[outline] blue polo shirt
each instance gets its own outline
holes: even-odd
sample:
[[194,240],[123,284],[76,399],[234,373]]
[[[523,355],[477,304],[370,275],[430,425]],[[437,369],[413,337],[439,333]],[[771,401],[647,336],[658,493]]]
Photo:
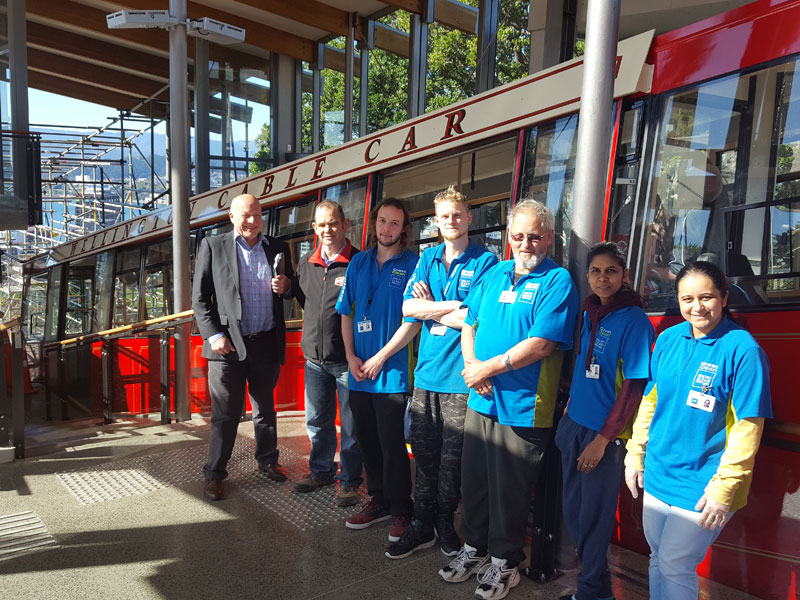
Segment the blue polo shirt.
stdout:
[[[386,261],[379,270],[376,255],[376,246],[355,255],[348,266],[336,306],[339,314],[353,317],[355,354],[364,361],[377,353],[391,338],[403,322],[402,309],[403,293],[419,259],[411,250],[406,250]],[[406,393],[410,392],[408,377],[408,347],[400,350],[387,360],[375,381],[368,379],[358,383],[353,376],[349,374],[349,389],[374,393]],[[359,331],[359,322],[370,321],[371,331]]]
[[[496,256],[488,250],[470,241],[464,253],[450,263],[449,270],[445,268],[443,257],[445,250],[444,244],[425,250],[422,254],[406,290],[404,301],[413,298],[412,287],[414,282],[419,281],[426,283],[435,301],[464,301],[473,285],[477,283],[486,271],[498,262]],[[443,393],[469,393],[461,373],[464,362],[460,346],[461,330],[445,327],[443,335],[431,335],[431,327],[438,325],[435,320],[425,320],[422,327],[417,366],[414,373],[415,386],[429,391]],[[418,322],[414,317],[406,317],[405,321]]]
[[[568,272],[546,257],[534,271],[522,277],[514,284],[514,260],[502,261],[489,270],[467,298],[468,312],[465,325],[475,327],[475,355],[480,360],[486,360],[506,352],[517,343],[534,336],[557,342],[557,349],[549,356],[528,366],[499,374],[491,378],[495,393],[492,398],[484,397],[471,389],[468,404],[471,409],[486,415],[496,415],[500,424],[525,427],[552,427],[554,410],[562,359],[562,351],[572,348],[574,330],[578,306],[578,295]],[[513,302],[501,303],[501,292],[510,291],[516,292]]]
[[724,316],[722,322],[708,335],[696,339],[692,336],[690,323],[685,322],[667,329],[658,337],[651,361],[651,376],[646,393],[655,388],[657,403],[650,426],[645,458],[645,490],[662,501],[692,511],[717,470],[726,445],[728,431],[735,421],[747,418],[772,416],[769,382],[769,364],[765,353],[749,333]]
[[[655,337],[653,326],[640,307],[629,306],[606,315],[598,324],[593,348],[591,352],[592,362],[600,366],[599,379],[586,377],[586,360],[590,342],[591,326],[588,315],[584,314],[581,336],[581,351],[577,358],[571,384],[569,405],[567,411],[572,420],[585,427],[595,431],[601,430],[616,400],[625,379],[649,379],[650,350]],[[630,423],[619,437],[630,438]]]

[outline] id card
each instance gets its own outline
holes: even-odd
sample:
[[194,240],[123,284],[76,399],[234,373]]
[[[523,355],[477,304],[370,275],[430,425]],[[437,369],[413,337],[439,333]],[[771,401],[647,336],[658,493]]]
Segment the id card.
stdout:
[[511,304],[515,302],[517,297],[517,292],[512,290],[505,290],[501,293],[499,301],[502,303]]
[[586,371],[586,379],[599,379],[600,375],[600,365],[595,363],[591,363]]
[[444,336],[448,328],[445,324],[437,323],[430,327],[429,332],[431,335],[440,336]]
[[713,411],[716,398],[712,395],[692,390],[689,393],[686,404],[691,407],[699,409],[707,412],[711,412]]
[[364,320],[357,322],[357,332],[361,333],[372,332],[372,324],[371,320]]

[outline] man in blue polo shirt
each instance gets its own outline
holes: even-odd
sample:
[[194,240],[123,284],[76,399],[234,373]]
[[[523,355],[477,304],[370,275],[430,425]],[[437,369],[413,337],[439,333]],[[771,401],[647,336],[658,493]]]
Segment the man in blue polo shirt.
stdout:
[[447,582],[463,582],[487,563],[475,592],[475,598],[490,599],[504,597],[521,580],[516,566],[524,559],[525,532],[530,502],[530,486],[535,482],[545,449],[550,439],[563,350],[571,349],[578,305],[577,292],[567,271],[557,266],[546,254],[554,236],[554,218],[545,206],[533,200],[522,200],[511,211],[507,229],[514,260],[499,263],[485,275],[467,299],[468,311],[462,330],[462,348],[465,365],[463,376],[471,391],[465,421],[462,460],[463,536],[466,542],[454,559],[438,573]]
[[494,254],[469,240],[468,231],[471,216],[464,195],[451,187],[434,198],[435,222],[445,243],[423,251],[404,297],[403,310],[407,322],[423,321],[412,403],[410,441],[416,468],[414,499],[414,519],[402,538],[389,546],[385,555],[390,558],[403,558],[420,549],[432,546],[438,537],[442,552],[448,556],[454,556],[462,545],[454,528],[453,517],[461,495],[461,452],[463,444],[463,428],[469,391],[460,373],[464,366],[460,345],[461,329],[467,310],[461,306],[469,292],[487,270],[498,262]]
[[342,334],[349,371],[350,404],[367,478],[367,488],[371,499],[361,511],[346,519],[346,527],[353,529],[361,529],[394,516],[394,521],[389,533],[389,542],[398,541],[410,521],[412,510],[410,464],[404,438],[405,395],[409,393],[408,344],[420,328],[420,323],[403,323],[402,308],[403,293],[417,263],[417,255],[407,249],[413,239],[413,230],[407,208],[398,200],[390,198],[382,201],[370,214],[369,225],[372,247],[354,256],[349,264],[336,307],[341,317]]

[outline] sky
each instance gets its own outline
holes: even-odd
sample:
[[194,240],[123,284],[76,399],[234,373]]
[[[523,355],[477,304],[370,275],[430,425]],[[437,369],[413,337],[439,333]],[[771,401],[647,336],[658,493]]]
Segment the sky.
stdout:
[[31,124],[64,125],[70,125],[84,127],[96,127],[106,125],[110,117],[117,117],[117,112],[110,108],[29,88],[29,120]]

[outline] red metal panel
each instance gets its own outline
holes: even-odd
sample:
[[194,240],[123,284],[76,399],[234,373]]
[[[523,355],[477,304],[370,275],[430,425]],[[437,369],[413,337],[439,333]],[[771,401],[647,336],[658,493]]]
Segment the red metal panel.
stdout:
[[761,0],[659,36],[656,39],[648,61],[655,65],[652,92],[657,93],[701,81],[771,60],[800,52],[800,0]]

